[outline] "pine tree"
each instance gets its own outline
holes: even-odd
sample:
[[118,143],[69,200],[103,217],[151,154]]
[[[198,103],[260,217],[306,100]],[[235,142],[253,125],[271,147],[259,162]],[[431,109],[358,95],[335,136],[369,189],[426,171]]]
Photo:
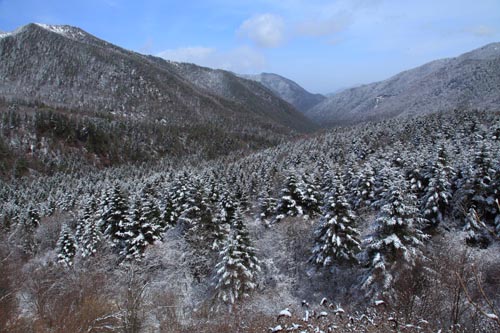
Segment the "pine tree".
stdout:
[[454,175],[454,171],[448,164],[447,160],[448,158],[445,149],[441,146],[438,151],[438,155],[436,160],[425,177],[430,180],[429,182],[422,200],[423,200],[423,215],[430,223],[430,227],[436,227],[438,224],[443,222],[445,212],[450,202],[452,195],[451,180]]
[[230,195],[227,191],[223,191],[223,192],[219,199],[219,202],[216,203],[215,212],[214,217],[213,215],[212,223],[207,226],[207,237],[212,241],[211,248],[214,250],[219,250],[224,243],[226,239],[229,232],[229,228],[234,218],[237,208],[237,204],[233,200]]
[[253,247],[248,233],[241,217],[241,212],[237,210],[234,217],[229,236],[220,254],[220,259],[216,266],[216,274],[215,278],[216,282],[216,298],[231,307],[238,300],[249,295],[249,293],[255,289],[257,273],[260,271],[260,264]]
[[382,208],[375,222],[377,227],[376,232],[367,250],[370,260],[370,274],[363,284],[364,288],[369,288],[375,283],[381,283],[383,290],[387,290],[392,284],[397,265],[404,267],[410,267],[414,265],[415,260],[421,253],[420,249],[426,237],[420,229],[425,220],[420,217],[418,209],[412,204],[416,200],[413,195],[403,194],[402,190],[397,187],[402,185],[397,183],[392,188],[386,204]]
[[500,175],[498,171],[494,169],[493,164],[494,163],[491,157],[492,153],[491,146],[483,142],[480,149],[476,152],[473,166],[472,181],[470,184],[470,191],[472,195],[471,203],[475,206],[477,211],[483,216],[486,221],[495,223],[500,212],[497,202],[498,198],[498,186],[499,182],[498,178]]
[[148,243],[144,234],[141,227],[142,210],[141,201],[138,197],[134,201],[127,218],[124,228],[123,238],[124,244],[121,254],[127,259],[139,259],[142,255]]
[[152,195],[147,191],[143,191],[141,201],[140,208],[141,206],[140,215],[140,225],[141,231],[145,239],[148,244],[152,244],[156,241],[162,239],[161,232],[162,232],[161,223],[161,214],[160,210],[156,204]]
[[310,175],[306,173],[303,175],[302,180],[304,185],[303,198],[302,197],[304,214],[305,214],[309,217],[313,218],[319,214],[320,214],[320,208],[322,205],[322,199],[316,183],[315,185],[314,179],[311,179]]
[[58,255],[57,253],[58,262],[68,267],[73,266],[73,260],[75,256],[77,248],[75,239],[70,230],[68,226],[65,223],[62,227],[59,239],[57,243],[57,249]]
[[272,195],[272,190],[270,186],[266,182],[263,189],[260,193],[258,197],[259,216],[259,220],[267,224],[269,219],[275,212],[277,203],[276,199]]
[[329,266],[338,263],[357,263],[356,255],[360,250],[359,232],[356,228],[356,216],[352,211],[350,205],[345,198],[343,186],[339,185],[334,194],[328,197],[326,206],[324,210],[324,214],[319,222],[320,224],[316,232],[315,246],[313,247],[311,261],[320,266]]
[[355,200],[357,208],[366,206],[370,206],[374,200],[375,196],[375,174],[372,167],[368,164],[358,173],[358,180],[356,184],[356,200]]
[[27,218],[23,220],[24,221],[20,224],[21,234],[21,243],[23,250],[26,254],[31,254],[35,253],[37,245],[35,239],[35,230],[39,227],[41,219],[38,209],[31,206],[28,211]]
[[483,234],[486,229],[486,225],[482,222],[477,213],[474,207],[471,207],[466,217],[465,221],[466,223],[464,227],[464,231],[466,232],[466,243],[471,246],[478,246],[482,248],[486,248],[488,246],[489,242],[488,238]]
[[100,241],[100,234],[99,229],[97,225],[96,215],[97,205],[93,197],[88,199],[83,208],[80,218],[78,219],[75,233],[75,237],[81,251],[82,257],[87,257],[92,255],[97,252],[97,246]]
[[128,203],[126,198],[119,186],[120,185],[115,185],[112,190],[104,200],[108,204],[102,208],[102,213],[100,223],[101,230],[104,236],[111,241],[112,245],[120,250],[123,248],[125,236],[125,224],[127,223],[128,207]]
[[303,191],[299,188],[299,184],[295,175],[292,174],[287,177],[285,185],[281,192],[281,197],[278,202],[276,210],[276,222],[282,219],[286,216],[299,216],[303,215],[303,202],[304,196]]

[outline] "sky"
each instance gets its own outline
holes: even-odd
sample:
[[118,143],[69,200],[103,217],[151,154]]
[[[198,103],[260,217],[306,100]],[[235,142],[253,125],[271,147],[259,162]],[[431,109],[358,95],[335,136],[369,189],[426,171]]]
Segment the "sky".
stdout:
[[500,42],[500,0],[334,0],[330,1],[316,0],[150,0],[135,1],[115,0],[0,0],[0,31],[11,31],[28,23],[65,24],[77,26],[100,38],[127,49],[172,60],[190,62],[209,67],[225,69],[244,74],[267,72],[277,73],[293,80],[311,92],[328,93],[344,88],[385,79],[400,72],[439,58],[452,57],[492,42]]

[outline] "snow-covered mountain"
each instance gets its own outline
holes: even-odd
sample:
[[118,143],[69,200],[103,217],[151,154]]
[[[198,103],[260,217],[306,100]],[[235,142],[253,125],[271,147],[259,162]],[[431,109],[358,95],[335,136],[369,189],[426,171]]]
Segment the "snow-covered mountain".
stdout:
[[328,97],[326,100],[309,110],[306,114],[312,119],[323,125],[335,125],[381,119],[404,115],[413,115],[467,108],[471,108],[487,110],[500,108],[500,43],[493,43],[454,58],[437,60],[411,70],[400,73],[386,80],[349,89]]
[[240,75],[242,77],[259,82],[273,92],[278,96],[293,105],[295,108],[304,113],[327,98],[320,94],[313,94],[307,91],[295,82],[279,75],[270,73],[262,73],[255,75]]
[[[185,65],[129,51],[99,39],[76,27],[35,24],[29,24],[11,33],[5,33],[0,40],[0,52],[2,60],[0,64],[0,96],[7,100],[16,100],[86,111],[113,112],[123,115],[143,117],[149,115],[166,119],[169,123],[232,123],[237,122],[263,127],[276,126],[286,130],[304,131],[313,128],[312,124],[298,111],[262,87],[258,87],[228,72],[214,71],[222,74],[233,98],[228,98],[225,92],[199,88],[196,75],[185,71]],[[211,73],[213,71],[189,64],[189,71]]]

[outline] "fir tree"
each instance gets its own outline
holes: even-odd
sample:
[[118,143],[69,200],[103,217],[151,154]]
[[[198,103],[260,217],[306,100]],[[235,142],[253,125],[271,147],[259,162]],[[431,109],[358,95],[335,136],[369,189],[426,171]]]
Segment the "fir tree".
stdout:
[[127,223],[128,207],[128,203],[126,198],[119,186],[120,185],[115,185],[112,190],[104,200],[108,204],[102,208],[103,212],[101,216],[100,225],[103,235],[111,241],[112,245],[120,250],[123,246],[124,240],[126,238],[125,231],[125,224]]
[[472,195],[471,203],[475,206],[477,211],[484,217],[486,221],[495,223],[498,219],[498,215],[500,211],[497,203],[498,197],[499,171],[494,169],[493,164],[491,146],[483,142],[480,149],[476,152],[474,161],[472,177],[474,179],[470,183],[470,191]]
[[438,151],[437,159],[431,167],[426,177],[429,181],[423,199],[423,215],[430,223],[430,227],[436,227],[438,224],[443,222],[444,216],[452,196],[451,181],[455,171],[448,165],[446,150],[441,146]]
[[143,252],[146,247],[148,243],[141,227],[142,208],[140,199],[137,197],[133,204],[127,217],[127,221],[124,227],[125,232],[123,233],[124,247],[121,253],[127,259],[138,259],[142,256]]
[[386,203],[382,208],[375,222],[377,227],[376,233],[368,247],[368,255],[371,260],[370,265],[370,273],[363,286],[367,289],[375,283],[381,283],[383,290],[387,290],[391,286],[394,279],[393,275],[396,270],[396,266],[409,267],[413,266],[415,260],[421,252],[420,249],[426,237],[420,229],[424,221],[420,216],[418,210],[412,203],[416,202],[413,195],[404,195],[396,183],[392,189]]
[[324,210],[324,214],[320,220],[320,224],[316,234],[315,246],[313,248],[313,254],[311,261],[320,266],[329,266],[336,263],[357,263],[356,253],[360,251],[360,246],[359,233],[355,225],[356,216],[352,211],[350,205],[345,198],[343,186],[339,185],[334,194],[328,197],[326,206]]
[[82,257],[87,257],[92,255],[96,253],[97,249],[97,245],[100,240],[100,234],[99,229],[97,225],[96,214],[97,205],[93,197],[86,202],[80,217],[77,222],[75,237],[81,251]]
[[258,197],[259,216],[259,220],[267,224],[270,217],[274,214],[276,209],[277,201],[272,195],[272,190],[270,186],[266,182],[263,189],[260,193]]
[[156,204],[152,195],[148,191],[143,191],[141,200],[140,209],[140,218],[139,225],[140,223],[141,232],[144,236],[145,239],[148,244],[152,244],[156,241],[162,239],[161,234],[162,230],[161,225],[161,214],[160,210]]
[[476,211],[474,207],[471,207],[465,219],[466,225],[465,223],[464,230],[466,233],[466,243],[471,246],[478,246],[482,248],[487,248],[489,241],[483,232],[486,230],[486,225],[481,220]]
[[232,307],[234,303],[243,297],[248,296],[250,292],[254,290],[256,286],[256,280],[257,274],[260,270],[260,264],[253,247],[248,233],[241,217],[239,210],[236,210],[230,233],[221,252],[219,261],[216,266],[216,274],[215,278],[216,282],[216,298],[226,304]]
[[375,196],[375,180],[373,168],[368,164],[359,172],[358,176],[358,180],[356,184],[356,196],[355,203],[356,207],[370,206],[374,200]]
[[305,214],[312,218],[320,214],[320,208],[322,205],[322,199],[317,185],[311,177],[307,173],[302,176],[304,187],[303,196],[302,200],[304,213]]
[[70,230],[68,226],[65,223],[62,227],[59,239],[57,243],[57,249],[58,255],[57,253],[58,262],[68,267],[73,266],[73,260],[75,256],[77,248],[75,239]]
[[281,197],[278,202],[276,210],[276,222],[282,219],[286,216],[299,216],[303,215],[303,202],[304,196],[303,192],[299,187],[299,185],[296,176],[292,174],[287,177],[285,185],[281,192]]
[[225,241],[229,232],[229,228],[234,218],[237,209],[237,205],[232,199],[230,194],[225,190],[219,199],[220,201],[216,203],[215,212],[216,212],[213,217],[212,224],[207,225],[207,231],[208,235],[207,235],[212,242],[211,248],[218,251]]

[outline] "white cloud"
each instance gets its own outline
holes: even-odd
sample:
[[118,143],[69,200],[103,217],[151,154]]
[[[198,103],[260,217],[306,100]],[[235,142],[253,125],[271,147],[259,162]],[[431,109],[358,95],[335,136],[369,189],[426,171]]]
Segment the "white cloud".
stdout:
[[346,29],[352,20],[351,16],[346,13],[340,13],[326,19],[321,19],[313,18],[299,22],[296,29],[298,34],[301,35],[313,37],[318,37],[331,35]]
[[495,35],[496,33],[495,29],[492,28],[484,25],[480,25],[469,29],[466,29],[475,36],[478,37],[490,37]]
[[280,16],[267,13],[254,16],[244,21],[238,30],[238,34],[251,40],[261,47],[276,47],[281,45],[285,39],[285,22],[281,16]]
[[188,47],[166,50],[156,55],[168,60],[183,62],[195,63],[195,64],[212,68],[223,69],[239,73],[252,73],[260,71],[265,67],[266,61],[263,55],[259,52],[251,47],[245,46],[238,47],[227,51],[221,51],[214,48],[198,46],[194,47]]

